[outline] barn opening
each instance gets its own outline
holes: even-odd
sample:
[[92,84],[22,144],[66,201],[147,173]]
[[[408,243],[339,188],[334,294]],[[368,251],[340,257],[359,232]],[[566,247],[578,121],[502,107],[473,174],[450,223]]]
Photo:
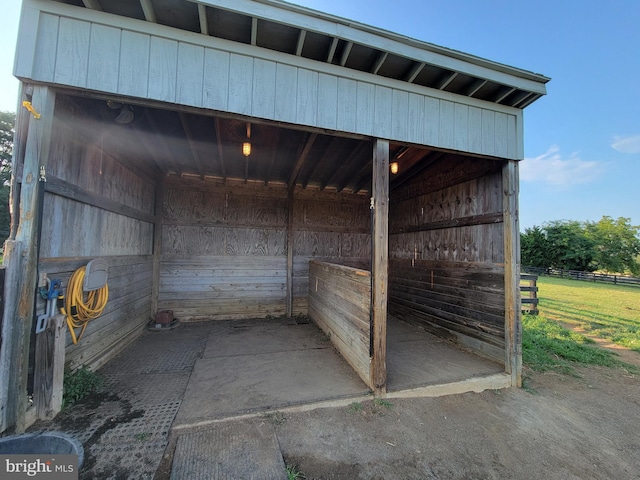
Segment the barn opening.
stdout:
[[[505,375],[502,385],[520,384],[517,197],[518,160],[522,158],[522,109],[545,94],[546,77],[280,2],[176,1],[173,9],[150,0],[142,10],[106,0],[96,2],[24,0],[15,73],[22,81],[20,99],[31,106],[18,111],[13,192],[14,227],[4,257],[16,280],[6,295],[5,318],[13,318],[15,341],[2,365],[22,365],[23,339],[45,305],[31,301],[42,271],[65,282],[73,271],[95,257],[108,261],[111,298],[103,316],[89,324],[81,343],[66,345],[66,362],[72,367],[103,364],[140,334],[156,311],[169,309],[182,321],[308,316],[331,338],[335,346],[376,396],[404,386],[392,378],[403,366],[438,370],[437,358],[411,364],[410,346],[392,342],[394,321],[403,321],[475,353],[479,365],[487,360]],[[3,399],[11,399],[9,418],[24,414],[22,366],[0,392]]]

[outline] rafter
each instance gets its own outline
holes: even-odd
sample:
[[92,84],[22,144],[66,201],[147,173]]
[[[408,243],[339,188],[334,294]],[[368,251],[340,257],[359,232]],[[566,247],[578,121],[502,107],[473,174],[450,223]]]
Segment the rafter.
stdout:
[[146,21],[150,22],[151,23],[157,23],[157,19],[156,16],[155,11],[151,2],[151,0],[140,0],[140,4],[141,4]]
[[198,4],[198,13],[201,32],[201,33],[205,35],[209,35],[208,23],[207,18],[206,10],[206,6],[202,4]]
[[339,40],[336,36],[333,39],[328,53],[326,62],[328,63],[332,63]]
[[381,52],[376,61],[371,71],[372,74],[378,74],[378,72],[386,60],[388,56],[388,52]]
[[432,164],[447,154],[444,152],[431,152],[421,159],[422,160],[415,164],[404,173],[391,182],[391,186],[392,190],[395,190],[428,168]]
[[[360,141],[356,146],[351,152],[347,158],[343,163],[344,167],[353,171],[354,169],[353,165],[357,165],[355,163],[358,157],[362,154],[363,150],[369,143],[365,141]],[[341,176],[342,168],[339,168],[334,170],[332,174],[320,184],[320,190],[324,190],[327,186],[332,184],[333,182],[337,182]],[[349,173],[347,171],[344,180]]]
[[515,91],[516,91],[516,88],[514,87],[509,89],[508,89],[502,94],[497,97],[494,101],[496,103],[500,103],[511,94]]
[[303,149],[297,160],[296,164],[293,170],[287,183],[289,189],[293,188],[301,170],[306,160],[317,137],[317,133],[314,133],[309,136]]
[[452,73],[447,76],[447,77],[443,79],[437,87],[439,90],[443,90],[445,88],[458,76],[458,72],[452,72]]
[[[341,192],[360,170],[362,168],[354,160],[352,166],[349,161],[345,162],[347,169],[342,175],[342,179],[337,182],[337,192]],[[365,147],[370,146],[370,142],[366,141],[361,141],[349,158],[353,158],[355,160],[362,152]]]
[[470,88],[468,91],[466,95],[470,97],[472,97],[483,87],[487,84],[488,80],[479,79],[474,82],[474,83]]
[[405,81],[409,83],[413,83],[417,77],[426,65],[426,64],[422,62],[423,63],[416,63],[411,69],[407,75],[405,79]]
[[192,131],[189,125],[187,115],[183,112],[179,112],[179,116],[182,127],[186,137],[190,152],[195,162],[197,170],[201,177],[204,177],[204,173],[203,163],[197,151]]
[[301,56],[306,36],[306,30],[300,30],[297,43],[295,55],[297,56]]
[[258,20],[256,17],[252,17],[251,32],[251,45],[257,46],[257,38]]
[[340,62],[340,66],[345,66],[352,48],[353,46],[353,42],[348,42],[343,50]]
[[91,9],[99,11],[103,11],[103,9],[99,1],[100,0],[83,0],[83,3],[85,7]]
[[273,136],[273,148],[269,165],[265,179],[265,186],[267,186],[271,176],[271,172],[277,156],[278,152],[278,148],[280,133],[281,128],[275,128]]

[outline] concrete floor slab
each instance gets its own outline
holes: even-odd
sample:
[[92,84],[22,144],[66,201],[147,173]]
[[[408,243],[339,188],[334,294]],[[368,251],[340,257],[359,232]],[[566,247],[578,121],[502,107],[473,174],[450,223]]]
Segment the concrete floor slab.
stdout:
[[206,430],[182,435],[178,438],[173,460],[171,475],[172,480],[190,479],[195,480],[233,480],[237,479],[274,480],[287,479],[287,474],[273,425],[264,422],[241,421],[215,425]]

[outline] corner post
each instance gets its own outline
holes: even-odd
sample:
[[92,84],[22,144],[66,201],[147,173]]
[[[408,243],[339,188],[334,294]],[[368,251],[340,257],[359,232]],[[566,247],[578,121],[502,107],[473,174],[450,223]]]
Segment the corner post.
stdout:
[[386,395],[386,342],[387,320],[388,270],[388,223],[389,201],[389,141],[377,139],[375,143],[373,154],[372,195],[373,220],[372,231],[372,263],[371,267],[372,295],[372,335],[371,384],[375,396],[380,397]]
[[287,204],[287,262],[286,285],[286,314],[289,319],[293,316],[293,253],[294,245],[293,230],[294,216],[293,212],[294,206],[294,193],[295,185],[288,189]]
[[160,175],[156,179],[155,193],[154,228],[153,245],[152,284],[151,310],[150,315],[154,319],[158,310],[160,277],[160,271],[162,251],[162,238],[163,210],[165,186],[165,177]]
[[518,198],[519,188],[518,161],[510,160],[503,166],[502,173],[503,196],[504,270],[505,302],[505,371],[511,375],[513,386],[522,387],[522,340],[520,284],[520,244]]

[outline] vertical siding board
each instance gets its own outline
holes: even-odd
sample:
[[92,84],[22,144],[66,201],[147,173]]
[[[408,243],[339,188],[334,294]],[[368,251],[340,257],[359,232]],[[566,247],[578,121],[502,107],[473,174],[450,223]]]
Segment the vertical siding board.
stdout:
[[[202,106],[203,90],[204,52],[204,47],[180,42],[178,46],[177,78],[176,95],[177,102],[185,105],[198,106]],[[152,82],[156,80],[151,78]]]
[[150,54],[149,69],[150,79],[148,93],[149,97],[158,100],[175,103],[176,95],[177,62],[178,54],[178,43],[175,41],[157,37],[152,37],[150,44]]
[[374,126],[373,135],[383,138],[389,138],[392,126],[392,106],[393,90],[390,88],[376,85],[375,88],[374,113]]
[[495,154],[500,157],[505,158],[508,152],[508,117],[505,113],[496,112],[495,117]]
[[476,107],[470,106],[468,116],[469,133],[468,140],[468,151],[475,153],[482,153],[482,109]]
[[298,71],[297,98],[297,112],[296,117],[298,123],[306,125],[316,125],[317,117],[318,95],[318,72],[300,68]]
[[38,29],[35,57],[33,67],[33,79],[52,82],[54,78],[58,40],[59,24],[59,17],[45,14],[41,14]]
[[409,96],[408,92],[394,89],[393,91],[392,98],[391,117],[392,123],[391,134],[394,139],[403,140],[408,140],[408,122],[409,100]]
[[203,107],[219,110],[227,110],[228,106],[229,83],[230,53],[212,49],[206,49],[204,61],[204,74]]
[[469,106],[455,102],[454,113],[454,149],[462,151],[468,151],[469,123]]
[[375,94],[374,85],[363,82],[357,82],[356,107],[356,132],[369,135],[373,133],[374,104],[375,100]]
[[440,100],[440,123],[439,146],[446,148],[454,148],[454,103],[446,100]]
[[120,48],[121,30],[116,28],[95,24],[91,26],[90,43],[90,51],[87,80],[87,88],[94,90],[99,90],[109,92],[116,92],[118,85],[119,60]]
[[254,62],[253,94],[252,105],[253,115],[257,117],[271,119],[275,117],[276,76],[276,63],[272,61],[257,59]]
[[422,143],[424,138],[424,132],[426,117],[426,111],[425,107],[424,96],[418,94],[410,93],[408,99],[408,106],[407,119],[408,125],[407,136],[407,140],[413,143]]
[[86,83],[89,57],[89,49],[91,29],[91,23],[80,21],[62,17],[60,20],[56,56],[56,61],[54,77],[54,82],[57,83],[81,87],[86,87]]
[[440,102],[438,99],[431,97],[424,97],[424,112],[425,122],[423,128],[423,141],[425,145],[431,145],[435,146],[439,145],[440,129]]
[[495,112],[486,109],[482,111],[482,153],[488,155],[495,155]]
[[518,154],[517,151],[517,142],[516,119],[516,115],[509,115],[507,121],[507,130],[508,128],[507,136],[508,140],[507,149],[507,157],[511,159],[516,159]]
[[275,103],[275,119],[290,122],[295,122],[297,109],[297,77],[298,73],[297,68],[291,66],[278,63],[276,67],[276,80]]
[[231,53],[229,75],[230,80],[229,85],[229,96],[228,109],[232,112],[243,114],[251,114],[252,89],[253,85],[253,57]]
[[357,94],[357,81],[340,77],[338,81],[337,114],[337,130],[344,131],[352,132],[356,131]]
[[337,125],[337,113],[338,91],[338,80],[336,76],[320,73],[318,83],[318,110],[317,125],[320,127],[335,130]]
[[120,66],[118,88],[118,93],[125,95],[129,95],[139,97],[147,97],[148,88],[149,61],[150,39],[149,35],[142,34],[124,30],[122,34],[120,57]]

